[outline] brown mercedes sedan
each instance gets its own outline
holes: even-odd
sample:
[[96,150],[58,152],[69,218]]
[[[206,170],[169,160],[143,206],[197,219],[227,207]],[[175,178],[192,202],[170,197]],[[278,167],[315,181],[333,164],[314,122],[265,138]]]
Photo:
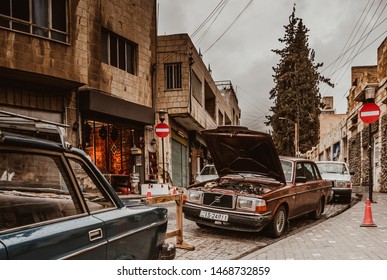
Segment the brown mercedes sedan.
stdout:
[[308,214],[315,219],[320,218],[332,194],[332,186],[330,181],[323,180],[315,163],[306,159],[286,157],[279,157],[269,134],[250,130],[246,127],[236,126],[221,126],[216,129],[203,131],[202,134],[209,149],[219,176],[219,178],[192,185],[186,188],[183,210],[185,218],[194,221],[201,227],[215,227],[239,231],[258,232],[267,227],[273,237],[278,237],[283,234],[290,219]]

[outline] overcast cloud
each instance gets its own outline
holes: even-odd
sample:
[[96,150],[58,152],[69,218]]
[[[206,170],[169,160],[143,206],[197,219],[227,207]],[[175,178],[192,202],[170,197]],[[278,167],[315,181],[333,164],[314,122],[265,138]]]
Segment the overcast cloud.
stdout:
[[[267,131],[268,129],[264,124],[272,103],[269,99],[269,91],[274,86],[272,77],[273,73],[272,67],[279,63],[279,57],[270,50],[281,49],[285,46],[277,40],[285,35],[284,25],[288,25],[288,19],[292,11],[294,3],[296,3],[296,16],[303,19],[304,24],[309,30],[309,46],[317,52],[315,62],[321,62],[325,64],[320,70],[324,76],[331,78],[335,85],[335,89],[320,85],[322,96],[334,96],[334,105],[337,113],[345,113],[347,108],[346,98],[351,82],[351,66],[376,65],[377,49],[387,35],[387,0],[302,0],[298,1],[276,0],[158,0],[158,35],[181,33],[193,34],[219,4],[224,8],[211,18],[192,39],[197,49],[202,51],[204,64],[210,64],[214,80],[231,80],[236,91],[242,113],[241,124],[253,129]],[[353,49],[349,48],[361,40]],[[339,55],[346,51],[340,60]]]

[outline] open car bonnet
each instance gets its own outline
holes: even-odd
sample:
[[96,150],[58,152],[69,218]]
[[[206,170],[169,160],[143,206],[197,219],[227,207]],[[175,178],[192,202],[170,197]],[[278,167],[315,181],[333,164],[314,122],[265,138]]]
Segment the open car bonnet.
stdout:
[[250,130],[246,127],[238,126],[221,126],[216,129],[201,131],[206,142],[214,161],[215,166],[219,175],[222,176],[240,173],[247,173],[256,174],[272,178],[278,181],[286,183],[279,157],[273,143],[271,136],[266,133]]

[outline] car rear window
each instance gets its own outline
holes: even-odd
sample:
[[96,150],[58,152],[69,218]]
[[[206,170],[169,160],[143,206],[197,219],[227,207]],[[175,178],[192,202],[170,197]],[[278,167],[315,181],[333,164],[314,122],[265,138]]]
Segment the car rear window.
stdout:
[[6,151],[0,151],[0,222],[0,231],[66,217],[78,214],[82,212],[67,172],[66,172],[60,156],[46,155],[30,153]]

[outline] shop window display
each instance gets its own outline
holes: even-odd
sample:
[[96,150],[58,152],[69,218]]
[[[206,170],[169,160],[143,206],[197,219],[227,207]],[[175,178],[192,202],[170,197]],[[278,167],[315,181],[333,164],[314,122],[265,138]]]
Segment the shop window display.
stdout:
[[[87,121],[84,125],[84,144],[85,150],[92,160],[113,186],[118,192],[127,193],[138,193],[137,182],[133,182],[133,178],[138,178],[139,169],[141,166],[141,159],[138,155],[142,150],[136,146],[135,139],[144,139],[139,134],[138,130],[129,127],[125,127],[114,124],[110,124],[94,121]],[[137,150],[137,155],[133,154],[133,149]]]

